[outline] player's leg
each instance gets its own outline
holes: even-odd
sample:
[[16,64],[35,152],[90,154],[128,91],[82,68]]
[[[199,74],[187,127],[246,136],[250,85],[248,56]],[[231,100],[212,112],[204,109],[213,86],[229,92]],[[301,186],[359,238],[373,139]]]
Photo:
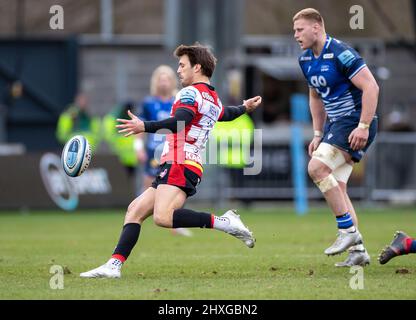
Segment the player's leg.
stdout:
[[[323,194],[331,210],[337,218],[338,217],[343,216],[349,209],[340,186],[338,182],[332,173],[332,170],[328,166],[316,159],[312,158],[309,163],[308,168],[308,172],[311,178],[315,183]],[[347,226],[354,226],[351,215],[346,223]]]
[[[344,198],[346,202],[353,221],[355,227],[358,229],[358,218],[355,211],[354,207],[349,196],[347,192],[347,183],[349,178],[352,171],[352,163],[345,163],[345,164],[334,170],[333,174],[336,178],[342,191]],[[335,263],[335,266],[340,267],[348,267],[356,265],[364,266],[370,264],[370,257],[367,251],[364,246],[363,239],[362,242],[358,244],[351,246],[348,250],[348,256],[343,262],[339,262]]]
[[[182,208],[185,202],[187,197],[184,191],[183,191],[177,187],[168,185],[159,185],[157,189],[164,190],[156,193],[162,195],[157,198],[157,206],[155,206],[155,213],[154,220],[156,224],[163,227],[172,228],[172,233],[187,236],[191,236],[192,234],[188,229],[184,228],[174,228],[170,226],[164,224],[166,223],[171,225],[173,212],[176,209]],[[172,191],[168,191],[165,189],[173,189]],[[170,221],[166,221],[167,218]],[[168,207],[163,207],[166,205]]]
[[[159,162],[153,158],[154,152],[153,150],[152,152],[148,152],[148,159],[145,166],[144,171],[142,187],[144,191],[145,190],[152,185],[154,178],[158,173],[157,172],[156,164]],[[188,229],[184,228],[178,228],[174,229],[171,229],[172,234],[176,235],[180,235],[189,237],[192,236],[192,232]]]
[[156,190],[153,188],[149,188],[129,204],[125,217],[123,228],[119,240],[110,260],[105,264],[97,268],[80,274],[81,277],[88,278],[104,277],[113,278],[119,278],[121,275],[121,268],[123,264],[129,256],[132,250],[136,244],[141,230],[141,225],[146,218],[152,216]]
[[120,236],[118,243],[113,253],[112,257],[119,260],[123,263],[126,261],[138,239],[142,224],[153,212],[156,189],[150,187],[130,203],[126,212],[123,229]]
[[339,230],[339,234],[337,239],[332,246],[325,250],[325,254],[331,255],[341,253],[353,245],[358,244],[361,240],[361,236],[358,231],[354,226],[353,220],[349,211],[349,207],[342,190],[336,178],[333,173],[335,170],[351,160],[349,155],[341,150],[333,146],[326,143],[321,143],[318,148],[313,154],[308,166],[308,173],[323,194],[328,204],[335,216]]
[[230,234],[241,240],[250,248],[254,247],[255,240],[249,230],[242,222],[240,218],[234,211],[230,210],[223,215],[219,217],[209,213],[196,211],[189,209],[182,208],[188,195],[180,188],[172,185],[163,184],[158,186],[156,194],[154,213],[153,219],[157,225],[168,228],[213,228]]
[[156,225],[167,228],[173,228],[173,214],[176,209],[182,208],[187,198],[186,193],[178,187],[176,186],[165,184],[160,184],[157,188],[155,196],[155,200],[153,220]]
[[416,238],[412,238],[402,231],[396,231],[394,238],[389,246],[387,246],[383,249],[379,255],[378,259],[381,264],[386,264],[388,261],[397,256],[404,255],[411,253],[416,253]]
[[335,176],[337,180],[339,185],[346,204],[348,208],[348,212],[349,212],[353,221],[354,226],[357,228],[358,228],[358,217],[356,213],[355,209],[349,196],[347,192],[347,184],[344,182],[338,179],[335,172],[334,171],[334,176]]

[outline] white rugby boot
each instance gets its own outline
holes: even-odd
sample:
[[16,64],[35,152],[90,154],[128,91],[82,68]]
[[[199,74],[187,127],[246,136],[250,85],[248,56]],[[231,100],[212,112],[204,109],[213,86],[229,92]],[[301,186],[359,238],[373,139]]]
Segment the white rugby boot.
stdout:
[[336,267],[344,267],[361,266],[365,266],[370,264],[370,257],[367,251],[368,250],[353,250],[349,249],[348,251],[348,255],[345,261],[336,263],[335,264]]
[[353,232],[342,229],[339,229],[338,236],[334,243],[328,248],[323,252],[327,255],[334,255],[339,254],[343,252],[352,246],[357,245],[362,243],[362,237],[358,230],[355,227],[355,231]]
[[117,259],[111,258],[107,263],[99,267],[86,272],[80,274],[81,279],[82,278],[120,278],[121,276],[121,269],[122,263],[121,261]]
[[223,214],[220,218],[228,219],[229,223],[224,229],[224,233],[225,232],[239,239],[244,242],[247,247],[253,248],[255,244],[255,239],[252,233],[242,222],[239,215],[237,215],[235,210],[229,210]]

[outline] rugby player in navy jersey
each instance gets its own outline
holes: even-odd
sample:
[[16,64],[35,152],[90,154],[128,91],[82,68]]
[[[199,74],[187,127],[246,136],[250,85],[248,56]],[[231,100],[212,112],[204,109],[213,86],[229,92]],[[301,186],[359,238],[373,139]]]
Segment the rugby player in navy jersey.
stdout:
[[212,228],[229,234],[240,240],[249,248],[254,247],[255,240],[252,234],[244,224],[234,210],[229,210],[221,216],[183,208],[187,198],[195,194],[203,174],[202,153],[209,138],[209,134],[217,121],[230,121],[245,113],[254,111],[261,103],[262,98],[258,96],[244,101],[242,105],[229,107],[223,106],[214,88],[210,83],[210,79],[215,69],[216,59],[209,49],[199,44],[189,46],[182,45],[175,49],[175,55],[180,60],[177,72],[181,83],[184,88],[178,92],[171,110],[170,117],[164,120],[156,121],[143,121],[129,111],[130,120],[119,119],[119,132],[127,136],[144,132],[154,133],[162,129],[168,129],[158,173],[151,187],[147,188],[142,194],[131,202],[125,215],[124,224],[118,243],[110,259],[104,265],[79,275],[84,278],[120,278],[122,267],[138,240],[143,221],[152,215],[156,225],[167,228]]
[[378,123],[376,113],[379,92],[379,88],[375,79],[364,61],[356,51],[345,43],[327,34],[325,30],[324,21],[320,13],[311,7],[300,11],[293,16],[294,30],[294,37],[304,52],[299,58],[300,66],[309,86],[309,101],[314,133],[314,137],[309,146],[309,153],[311,159],[308,165],[308,172],[311,178],[323,194],[330,208],[335,216],[338,228],[338,236],[334,243],[323,252],[328,255],[336,255],[348,250],[349,254],[344,262],[336,263],[336,267],[370,264],[370,258],[364,246],[362,236],[359,231],[357,215],[347,192],[347,183],[353,169],[353,164],[359,162],[376,136]]

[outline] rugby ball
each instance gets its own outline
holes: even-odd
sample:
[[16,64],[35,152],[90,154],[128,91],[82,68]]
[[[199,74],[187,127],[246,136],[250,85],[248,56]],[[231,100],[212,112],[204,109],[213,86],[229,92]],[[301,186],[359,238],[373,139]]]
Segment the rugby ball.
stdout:
[[88,141],[84,136],[80,135],[76,135],[67,141],[65,145],[61,156],[61,160],[62,166],[66,174],[71,177],[76,177],[81,175],[88,167],[90,163],[91,159],[91,150]]

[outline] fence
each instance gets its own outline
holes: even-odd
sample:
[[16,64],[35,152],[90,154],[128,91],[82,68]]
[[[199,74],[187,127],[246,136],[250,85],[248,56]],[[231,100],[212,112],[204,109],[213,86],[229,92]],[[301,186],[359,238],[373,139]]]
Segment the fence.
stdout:
[[[293,200],[294,192],[292,177],[291,156],[288,129],[281,129],[278,134],[275,130],[263,129],[262,160],[262,170],[259,175],[244,176],[242,170],[230,169],[214,165],[208,166],[204,175],[203,184],[195,199],[211,201],[215,203],[224,203],[229,200],[251,201],[274,200]],[[354,169],[349,181],[349,194],[352,199],[368,201],[387,201],[395,203],[411,203],[416,202],[416,133],[405,133],[381,132],[362,161],[354,165]],[[314,200],[323,200],[323,196],[313,183],[307,176],[307,184],[308,198]],[[305,127],[305,142],[309,143],[308,131]],[[305,154],[308,162],[307,149],[305,144]]]
[[377,200],[388,201],[396,203],[411,203],[416,202],[416,132],[383,132],[378,134],[376,141],[369,155],[369,170],[367,174],[367,183],[369,191],[368,196],[370,200]]

